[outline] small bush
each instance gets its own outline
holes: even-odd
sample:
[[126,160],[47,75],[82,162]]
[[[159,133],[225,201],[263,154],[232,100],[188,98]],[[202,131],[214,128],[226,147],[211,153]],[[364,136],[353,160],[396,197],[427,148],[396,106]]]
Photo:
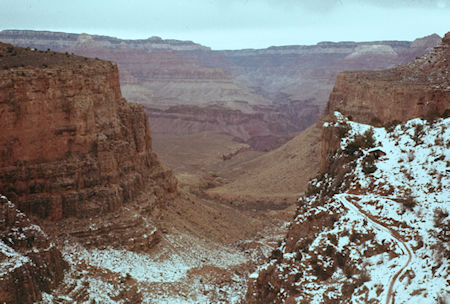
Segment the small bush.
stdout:
[[436,109],[432,109],[434,110],[428,111],[424,116],[423,114],[423,119],[426,120],[429,125],[433,125],[432,124],[437,121],[436,120],[440,118],[440,114]]
[[394,121],[388,122],[388,123],[384,125],[384,129],[385,128],[387,132],[392,132],[395,128],[395,127],[401,123],[401,122],[397,120],[392,120]]
[[280,262],[282,260],[283,256],[283,254],[281,250],[279,249],[274,249],[271,254],[270,259],[272,260],[276,260]]
[[358,285],[362,285],[362,284],[371,280],[370,274],[368,273],[366,272],[368,271],[363,270],[360,274],[358,279],[357,282]]
[[417,204],[417,202],[415,198],[410,195],[407,195],[406,197],[400,200],[400,202],[402,205],[404,209],[408,210],[412,210]]
[[372,128],[370,128],[365,133],[361,135],[356,135],[353,141],[349,142],[345,148],[344,151],[345,154],[351,156],[355,155],[355,154],[361,150],[365,149],[369,149],[375,147],[375,140],[373,136],[374,132]]
[[375,116],[375,117],[372,118],[370,122],[370,126],[371,125],[378,127],[382,126],[383,124],[381,119]]
[[412,150],[408,152],[408,161],[411,162],[415,159],[415,155],[413,150]]
[[442,118],[446,118],[450,117],[450,109],[446,109],[442,114],[441,116]]
[[419,124],[415,125],[414,134],[412,138],[415,142],[417,146],[417,144],[422,144],[423,142],[421,138],[420,137],[425,133],[423,129],[424,127],[423,125]]
[[434,211],[434,226],[437,227],[441,227],[444,223],[444,218],[445,220],[448,216],[449,215],[447,211],[445,211],[440,208],[435,208]]
[[337,128],[339,138],[343,138],[348,135],[348,131],[350,130],[350,126],[348,124],[344,123],[345,124],[340,124]]
[[376,165],[374,163],[374,158],[369,155],[367,155],[362,161],[362,170],[365,174],[369,174],[374,173],[377,169]]

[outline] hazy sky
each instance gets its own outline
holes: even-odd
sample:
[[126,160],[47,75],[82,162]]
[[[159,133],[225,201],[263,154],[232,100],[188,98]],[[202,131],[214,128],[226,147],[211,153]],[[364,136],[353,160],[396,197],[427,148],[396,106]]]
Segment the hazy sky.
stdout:
[[0,29],[31,29],[107,35],[121,38],[144,39],[153,36],[158,36],[167,39],[191,40],[216,49],[260,48],[275,45],[312,44],[322,41],[410,40],[434,33],[443,36],[450,28],[450,0],[183,0],[122,0],[1,0]]

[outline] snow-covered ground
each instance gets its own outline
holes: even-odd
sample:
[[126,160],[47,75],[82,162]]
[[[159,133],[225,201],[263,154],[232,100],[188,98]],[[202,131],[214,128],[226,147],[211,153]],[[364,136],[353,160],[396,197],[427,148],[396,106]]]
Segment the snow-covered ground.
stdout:
[[247,286],[247,276],[239,267],[248,262],[247,258],[242,251],[236,250],[217,244],[206,243],[189,235],[177,232],[165,235],[161,245],[150,253],[137,253],[124,250],[110,249],[87,249],[78,244],[67,244],[62,251],[65,259],[70,263],[71,269],[66,275],[62,287],[50,294],[44,294],[42,303],[53,303],[59,301],[63,303],[128,303],[132,302],[143,303],[239,303],[245,294]]
[[[395,303],[437,303],[438,298],[450,300],[449,274],[450,269],[447,255],[450,249],[449,236],[450,193],[450,118],[431,123],[421,119],[413,119],[389,132],[382,128],[373,128],[378,149],[386,154],[375,162],[377,169],[373,174],[366,175],[362,169],[362,156],[358,161],[354,172],[356,176],[351,188],[359,187],[363,188],[374,187],[371,191],[360,196],[358,203],[365,212],[377,217],[397,232],[414,251],[408,271],[409,279],[400,280],[395,287]],[[352,122],[347,122],[351,127],[352,133],[363,133],[369,126]],[[413,204],[405,206],[401,201],[413,199]],[[371,273],[376,272],[376,267],[372,267]],[[389,195],[381,194],[388,189]]]
[[[343,301],[353,303],[450,303],[449,231],[450,223],[450,117],[430,123],[421,119],[414,119],[389,130],[349,121],[339,113],[335,113],[337,123],[326,123],[325,127],[345,127],[348,131],[340,143],[342,151],[360,135],[372,128],[375,147],[363,148],[349,157],[351,170],[343,177],[344,192],[322,196],[316,194],[302,200],[303,207],[292,223],[291,236],[305,229],[318,232],[296,239],[287,239],[280,247],[283,257],[281,262],[274,259],[249,277],[255,279],[262,270],[271,269],[276,276],[274,280],[285,286],[278,291],[270,281],[267,288],[275,290],[280,303],[293,296],[297,303],[325,303]],[[335,217],[335,221],[322,227],[311,227],[311,219]],[[318,189],[333,183],[335,177],[326,175],[313,182]],[[313,238],[311,244],[307,243],[307,250],[296,251],[296,247],[304,248],[305,240]],[[368,159],[377,169],[367,170]],[[392,297],[387,295],[391,286]],[[335,158],[343,157],[344,154],[337,154]]]

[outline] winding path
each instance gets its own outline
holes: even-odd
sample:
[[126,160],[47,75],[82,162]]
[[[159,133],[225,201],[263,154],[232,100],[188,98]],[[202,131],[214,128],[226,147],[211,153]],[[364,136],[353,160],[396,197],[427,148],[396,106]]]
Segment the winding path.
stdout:
[[401,239],[396,231],[389,228],[384,225],[371,215],[366,212],[359,206],[347,200],[347,196],[360,197],[356,195],[339,194],[335,197],[348,209],[353,210],[363,215],[376,229],[381,230],[387,232],[391,235],[393,240],[399,245],[403,253],[404,254],[408,254],[408,260],[402,267],[392,278],[389,284],[388,292],[387,292],[385,304],[394,304],[394,297],[393,292],[394,286],[397,280],[406,270],[411,261],[412,257],[412,249]]

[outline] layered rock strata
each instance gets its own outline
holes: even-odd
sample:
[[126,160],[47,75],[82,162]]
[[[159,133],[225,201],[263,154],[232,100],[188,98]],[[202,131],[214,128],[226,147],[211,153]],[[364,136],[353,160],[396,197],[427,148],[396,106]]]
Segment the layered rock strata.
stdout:
[[[406,41],[342,42],[324,42],[308,46],[284,46],[253,50],[213,51],[208,48],[188,41],[164,40],[157,37],[141,40],[124,40],[104,36],[32,31],[6,30],[0,32],[0,41],[45,50],[49,49],[91,57],[96,57],[117,62],[120,70],[120,80],[124,96],[129,100],[145,105],[151,120],[153,132],[178,135],[207,131],[224,133],[249,144],[253,149],[268,150],[279,146],[315,122],[324,108],[334,84],[337,73],[344,70],[383,69],[409,62],[417,56],[421,56],[440,41],[440,37],[435,34],[412,42]],[[208,112],[208,119],[204,119],[204,112]]]
[[[450,64],[450,33],[447,33],[443,39],[441,44],[432,51],[408,64],[391,69],[378,71],[359,71],[343,72],[338,75],[336,83],[329,100],[325,114],[332,118],[333,111],[338,111],[356,121],[376,125],[391,125],[418,117],[424,117],[428,119],[439,116],[447,115],[450,110],[450,80],[449,76]],[[330,165],[330,158],[338,148],[339,142],[339,134],[346,131],[341,128],[324,127],[322,134],[321,171],[326,172]]]
[[444,38],[439,46],[424,56],[415,60],[409,64],[388,70],[374,71],[344,72],[339,74],[327,106],[327,113],[330,114],[335,111],[339,111],[359,122],[368,123],[386,123],[394,121],[405,121],[412,118],[434,114],[438,115],[450,108],[450,82],[449,78],[450,62],[450,32]]
[[0,44],[0,142],[0,190],[16,202],[21,210],[54,221],[68,216],[87,217],[116,209],[124,203],[136,197],[148,183],[160,185],[161,193],[176,192],[176,183],[172,175],[161,167],[151,148],[151,136],[147,117],[141,106],[127,103],[120,91],[118,68],[114,63],[47,51],[20,48],[5,44]]
[[9,304],[22,303],[34,303],[40,299],[42,290],[48,292],[53,289],[62,281],[65,272],[63,272],[67,265],[58,249],[50,241],[46,235],[39,226],[32,224],[26,215],[17,210],[15,205],[1,195],[0,202],[0,302]]

